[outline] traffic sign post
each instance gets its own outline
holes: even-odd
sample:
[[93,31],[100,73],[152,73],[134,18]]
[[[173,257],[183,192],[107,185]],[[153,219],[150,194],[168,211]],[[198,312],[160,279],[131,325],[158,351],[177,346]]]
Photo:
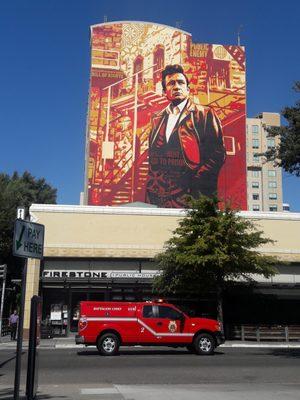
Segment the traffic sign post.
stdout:
[[28,360],[26,388],[26,392],[27,400],[33,400],[36,398],[38,382],[38,352],[37,347],[40,342],[40,328],[42,313],[42,304],[41,297],[37,296],[33,296],[31,300],[30,325],[29,343],[28,356]]
[[25,259],[25,264],[23,270],[21,300],[21,307],[19,317],[17,348],[15,371],[14,394],[14,400],[19,400],[20,377],[23,334],[24,313],[25,303],[26,286],[27,266],[27,262],[28,258],[43,259],[44,235],[44,225],[34,223],[20,219],[15,220],[13,244],[13,255]]
[[3,279],[2,286],[1,300],[0,309],[0,342],[2,339],[2,329],[3,311],[4,301],[5,289],[6,279],[7,265],[5,264],[0,266],[0,280]]
[[26,260],[23,269],[21,299],[21,304],[20,308],[18,328],[17,341],[17,346],[16,357],[15,370],[14,393],[14,400],[19,400],[20,377],[21,367],[22,344],[23,340],[23,333],[24,311],[25,301],[26,287],[27,265],[27,258]]

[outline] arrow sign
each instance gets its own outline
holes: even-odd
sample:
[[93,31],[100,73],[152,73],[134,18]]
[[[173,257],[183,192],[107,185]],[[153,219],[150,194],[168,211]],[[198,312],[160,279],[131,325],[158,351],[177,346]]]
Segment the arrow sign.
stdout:
[[25,230],[25,226],[23,224],[22,229],[20,235],[19,240],[16,240],[16,245],[18,251],[19,249],[22,245],[22,242],[21,241]]
[[13,245],[13,255],[18,257],[27,258],[32,258],[43,259],[44,234],[44,226],[42,225],[19,219],[15,221]]

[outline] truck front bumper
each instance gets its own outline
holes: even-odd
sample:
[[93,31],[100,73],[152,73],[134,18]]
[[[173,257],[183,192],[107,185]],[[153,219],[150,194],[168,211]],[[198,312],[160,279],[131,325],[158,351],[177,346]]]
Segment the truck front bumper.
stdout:
[[219,331],[217,332],[215,332],[215,334],[217,345],[218,346],[224,343],[225,343],[225,337],[223,333]]
[[84,341],[84,337],[79,335],[76,335],[75,338],[75,343],[78,344],[82,344],[86,343]]

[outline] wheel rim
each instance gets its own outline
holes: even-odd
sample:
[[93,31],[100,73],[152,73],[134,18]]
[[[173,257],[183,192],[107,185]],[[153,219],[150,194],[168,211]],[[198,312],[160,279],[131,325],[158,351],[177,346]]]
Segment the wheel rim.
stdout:
[[201,351],[205,352],[209,352],[211,350],[212,346],[211,340],[210,339],[206,337],[202,337],[201,339],[200,337],[199,343],[199,347]]
[[109,337],[107,338],[105,338],[102,343],[102,347],[104,351],[110,353],[114,351],[116,347],[116,345],[115,340]]

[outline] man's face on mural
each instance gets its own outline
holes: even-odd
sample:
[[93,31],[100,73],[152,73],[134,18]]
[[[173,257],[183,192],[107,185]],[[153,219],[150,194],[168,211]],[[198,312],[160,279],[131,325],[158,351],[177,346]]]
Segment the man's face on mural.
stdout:
[[165,91],[164,91],[167,98],[173,105],[177,105],[178,104],[187,98],[189,94],[189,89],[185,76],[181,73],[174,73],[176,74],[167,75],[165,79],[165,87],[166,85]]

